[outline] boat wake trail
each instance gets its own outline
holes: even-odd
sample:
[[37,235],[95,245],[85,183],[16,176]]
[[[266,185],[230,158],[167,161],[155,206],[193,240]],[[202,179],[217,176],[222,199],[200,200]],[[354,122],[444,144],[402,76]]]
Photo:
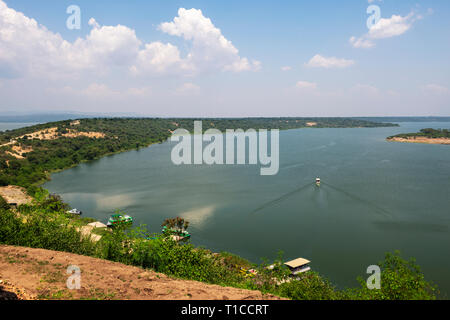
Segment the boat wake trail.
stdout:
[[383,214],[385,216],[389,218],[393,217],[392,213],[374,203],[359,197],[344,190],[334,186],[328,183],[322,182],[322,184],[327,186],[339,192],[344,194],[349,197],[360,202],[364,203],[373,207]]
[[308,187],[309,187],[315,183],[309,183],[296,189],[284,195],[283,195],[276,199],[266,203],[256,209],[249,214],[255,214],[262,210],[267,208],[287,199],[297,193],[300,192]]
[[[393,214],[387,210],[381,207],[374,203],[360,197],[328,183],[322,182],[322,185],[329,187],[336,191],[341,193],[352,199],[370,206],[374,208],[378,211],[384,216],[393,219]],[[273,200],[262,205],[250,213],[252,215],[257,213],[267,208],[275,205],[302,191],[307,188],[315,184],[316,183],[309,183],[296,189]]]

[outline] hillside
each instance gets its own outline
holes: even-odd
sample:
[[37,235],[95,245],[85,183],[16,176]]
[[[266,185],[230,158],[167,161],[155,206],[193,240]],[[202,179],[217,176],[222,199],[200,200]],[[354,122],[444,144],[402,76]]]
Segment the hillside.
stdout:
[[[0,300],[7,298],[14,299],[86,299],[153,300],[277,300],[281,299],[272,295],[265,295],[258,291],[247,290],[206,284],[201,282],[175,279],[153,271],[109,261],[63,252],[0,245]],[[65,284],[69,276],[66,272],[68,265],[77,265],[81,270],[81,290],[69,290]]]

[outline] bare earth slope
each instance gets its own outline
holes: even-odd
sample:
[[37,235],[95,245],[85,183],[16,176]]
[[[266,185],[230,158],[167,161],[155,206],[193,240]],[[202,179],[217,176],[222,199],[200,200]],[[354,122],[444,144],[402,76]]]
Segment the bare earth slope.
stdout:
[[387,140],[391,141],[402,142],[410,143],[414,143],[435,144],[439,144],[450,145],[450,139],[448,138],[438,138],[418,137],[403,138],[399,137],[393,137]]
[[[260,292],[220,286],[191,281],[174,279],[162,274],[136,267],[99,259],[62,252],[0,245],[0,299],[113,299],[152,300],[269,300],[281,298],[270,295],[264,295]],[[66,283],[69,276],[66,272],[69,265],[77,265],[81,270],[81,290],[68,290]]]

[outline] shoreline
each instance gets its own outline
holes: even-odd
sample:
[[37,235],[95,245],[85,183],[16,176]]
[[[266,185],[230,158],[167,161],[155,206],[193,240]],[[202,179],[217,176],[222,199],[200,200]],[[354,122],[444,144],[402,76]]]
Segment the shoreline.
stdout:
[[450,145],[450,138],[438,138],[418,137],[405,138],[397,137],[390,137],[385,140],[391,142],[412,143],[429,144]]

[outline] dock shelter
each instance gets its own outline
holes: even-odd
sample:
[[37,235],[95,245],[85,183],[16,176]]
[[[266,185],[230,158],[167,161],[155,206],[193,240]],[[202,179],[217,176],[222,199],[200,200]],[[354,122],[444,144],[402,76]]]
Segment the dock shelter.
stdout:
[[291,271],[293,276],[294,275],[312,270],[311,269],[309,265],[310,261],[306,259],[302,258],[299,258],[285,263],[284,263]]

